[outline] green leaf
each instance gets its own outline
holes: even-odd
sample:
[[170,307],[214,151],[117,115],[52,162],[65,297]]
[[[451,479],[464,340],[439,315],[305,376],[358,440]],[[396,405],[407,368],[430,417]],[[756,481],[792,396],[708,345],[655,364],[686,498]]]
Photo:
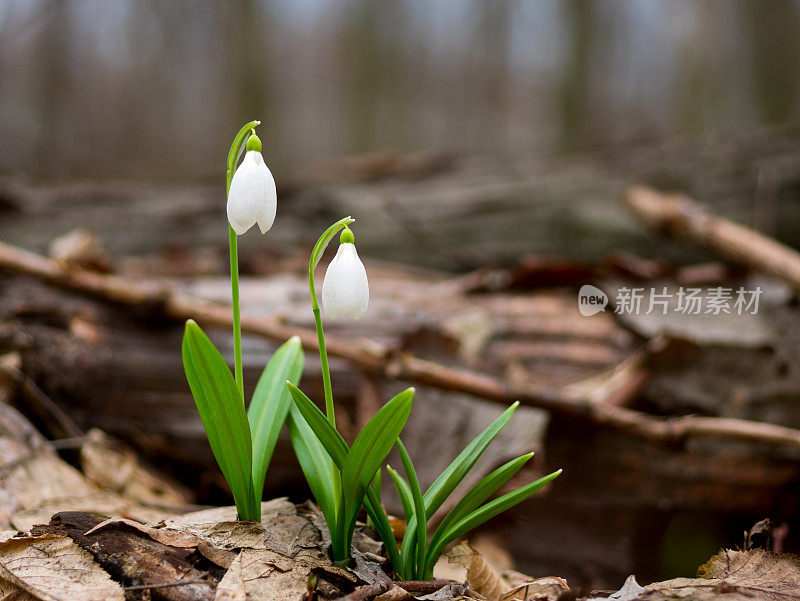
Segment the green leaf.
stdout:
[[332,466],[330,457],[295,405],[292,403],[286,423],[292,444],[299,463],[311,490],[326,520],[331,527],[335,524],[336,514],[336,502],[333,496],[334,484]]
[[[518,406],[520,402],[515,402],[467,446],[456,458],[439,476],[423,495],[425,506],[426,515],[431,516],[437,511],[456,487],[465,477],[488,446],[508,422]],[[416,517],[408,525],[407,536],[416,537]],[[404,564],[408,564],[411,545],[407,549],[404,544],[402,557]]]
[[414,512],[414,505],[410,487],[407,481],[397,472],[390,466],[387,465],[387,471],[390,475],[393,481],[403,508],[405,520],[408,523]]
[[349,451],[347,444],[339,433],[320,409],[296,386],[287,381],[286,385],[289,390],[295,405],[306,422],[339,469],[343,466]]
[[373,490],[380,500],[381,492],[382,474],[382,470],[379,468],[373,480],[371,485]]
[[453,508],[441,522],[435,532],[430,542],[431,546],[435,546],[452,525],[458,522],[473,511],[489,498],[516,474],[532,457],[534,453],[530,453],[507,462],[493,471],[478,482]]
[[488,427],[469,444],[433,483],[424,494],[426,514],[433,515],[472,468],[488,446],[508,422],[520,403],[516,402],[507,409]]
[[343,514],[346,521],[341,526],[350,539],[357,515],[366,491],[380,466],[394,445],[410,414],[415,389],[410,388],[395,396],[376,413],[364,427],[355,440],[341,470],[342,474]]
[[400,579],[406,579],[410,576],[404,572],[402,567],[400,553],[390,524],[386,515],[374,490],[369,489],[363,502],[364,507],[380,537],[383,542],[390,560]]
[[254,498],[251,472],[252,468],[252,449],[250,431],[242,400],[230,369],[213,344],[193,320],[189,320],[186,324],[182,345],[182,355],[185,372],[213,453],[223,474],[232,490],[240,518],[246,520],[260,518],[260,504]]
[[299,337],[294,336],[278,348],[265,367],[255,389],[247,414],[251,432],[253,447],[253,464],[252,475],[254,491],[257,497],[261,497],[267,470],[280,432],[292,402],[290,394],[286,387],[286,380],[297,384],[303,372],[304,356]]
[[537,492],[556,477],[561,474],[562,470],[558,470],[538,480],[504,495],[484,505],[466,516],[450,527],[436,544],[429,547],[426,559],[426,572],[430,572],[441,553],[448,544],[490,519],[518,504]]
[[425,511],[423,498],[416,472],[410,457],[406,449],[398,437],[397,445],[401,460],[408,479],[414,507],[414,514],[416,518],[416,558],[414,563],[413,578],[422,578],[421,571],[424,565],[425,556],[427,541],[427,517]]

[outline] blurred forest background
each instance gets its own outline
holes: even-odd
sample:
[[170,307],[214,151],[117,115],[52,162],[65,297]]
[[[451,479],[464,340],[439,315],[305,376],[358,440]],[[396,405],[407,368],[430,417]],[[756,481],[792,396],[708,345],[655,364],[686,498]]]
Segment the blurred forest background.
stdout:
[[[330,323],[330,334],[494,377],[500,385],[528,392],[530,405],[480,470],[534,447],[537,469],[564,467],[566,473],[543,495],[492,524],[492,534],[511,549],[522,571],[563,575],[580,584],[617,588],[631,572],[645,579],[692,574],[717,549],[738,544],[743,531],[765,516],[792,528],[786,549],[800,550],[800,443],[790,449],[705,435],[663,441],[542,405],[537,396],[542,388],[572,407],[576,398],[631,412],[649,424],[670,424],[668,417],[732,418],[800,429],[800,321],[792,282],[765,283],[728,253],[658,236],[619,201],[635,182],[687,194],[711,212],[753,227],[798,249],[800,240],[800,0],[44,0],[0,0],[0,242],[38,253],[137,282],[160,277],[195,299],[230,302],[223,166],[232,137],[243,123],[259,118],[265,160],[277,178],[278,220],[268,236],[241,237],[244,313],[312,331],[305,276],[308,250],[320,231],[345,214],[359,218],[354,230],[370,276],[371,310],[358,324]],[[187,387],[178,351],[184,315],[156,315],[49,284],[6,247],[0,288],[0,352],[17,352],[19,369],[86,431],[95,426],[131,445],[148,461],[167,468],[204,503],[229,503]],[[621,285],[759,285],[768,290],[757,319],[655,323],[603,313],[587,319],[576,311],[576,291],[587,281],[615,290]],[[428,484],[444,459],[454,455],[501,406],[422,379],[407,443]],[[337,394],[354,426],[399,384],[388,370],[366,370],[341,357],[332,363]],[[306,494],[286,439],[276,452],[266,494]],[[253,386],[274,341],[245,336],[245,381]],[[35,402],[20,394],[17,405],[49,439],[76,437],[35,414]],[[619,371],[633,379],[620,400],[604,392],[604,378]],[[303,380],[313,398],[322,397],[317,359],[310,353]],[[228,359],[232,355],[228,327],[211,333]],[[14,514],[0,469],[0,517]],[[46,504],[36,519],[48,520],[53,508]]]
[[325,157],[392,147],[406,151],[431,148],[508,155],[522,150],[551,154],[786,123],[800,114],[800,3],[795,0],[638,0],[535,0],[457,0],[385,2],[370,0],[238,0],[226,2],[183,0],[0,0],[0,173],[23,172],[42,178],[93,177],[180,180],[216,177],[232,131],[255,115],[265,120],[260,131],[268,163],[279,172]]

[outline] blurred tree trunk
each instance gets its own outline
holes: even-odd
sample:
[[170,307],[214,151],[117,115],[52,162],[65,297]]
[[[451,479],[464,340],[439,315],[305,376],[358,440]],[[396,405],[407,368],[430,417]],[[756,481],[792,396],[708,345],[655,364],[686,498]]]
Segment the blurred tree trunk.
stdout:
[[795,0],[773,0],[769,2],[745,2],[741,4],[742,19],[746,24],[752,57],[750,65],[755,99],[761,118],[768,123],[778,123],[788,121],[797,116],[798,102],[797,67],[797,58],[800,53],[800,7]]
[[591,113],[587,110],[588,98],[591,82],[591,61],[594,48],[596,31],[596,19],[594,3],[586,0],[570,0],[562,5],[566,25],[565,29],[569,37],[567,41],[567,53],[562,70],[563,76],[560,93],[561,145],[564,150],[572,150],[580,145],[587,129],[587,116]]
[[70,105],[69,77],[72,60],[70,53],[70,41],[72,34],[71,2],[67,0],[48,0],[43,12],[47,17],[38,41],[39,70],[41,75],[38,79],[40,86],[38,93],[38,109],[41,127],[36,147],[34,162],[37,170],[48,172],[52,155],[64,149],[62,127],[69,126],[69,120],[63,117],[67,114],[74,114]]

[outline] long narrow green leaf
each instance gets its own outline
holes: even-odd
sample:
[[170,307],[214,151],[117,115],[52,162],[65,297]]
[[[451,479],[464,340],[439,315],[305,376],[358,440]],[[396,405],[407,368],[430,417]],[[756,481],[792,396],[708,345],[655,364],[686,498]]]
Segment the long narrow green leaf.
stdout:
[[412,571],[414,578],[422,578],[421,570],[423,569],[424,565],[427,542],[427,517],[425,511],[423,498],[417,475],[409,454],[399,438],[397,438],[397,445],[401,460],[408,479],[414,506],[414,512],[416,519],[416,544],[414,568]]
[[302,374],[304,361],[304,356],[299,337],[294,336],[278,348],[265,367],[255,389],[247,414],[250,426],[253,448],[253,464],[252,475],[254,492],[257,498],[261,496],[268,467],[280,432],[292,402],[291,395],[284,384],[287,380],[297,384]]
[[515,402],[507,409],[488,427],[470,443],[440,475],[424,494],[426,514],[433,515],[471,469],[488,446],[506,425],[519,405],[519,402]]
[[333,496],[333,477],[331,458],[294,404],[292,404],[286,422],[292,444],[299,463],[311,490],[327,522],[333,527],[336,517],[336,502]]
[[451,510],[439,525],[430,541],[430,545],[434,547],[453,524],[457,523],[473,511],[489,498],[516,474],[532,457],[534,453],[530,453],[512,460],[497,468],[478,482]]
[[348,446],[340,434],[330,423],[324,413],[296,386],[287,381],[286,385],[289,390],[295,405],[308,425],[337,466],[342,469],[349,451]]
[[394,537],[394,533],[386,515],[374,490],[369,489],[364,500],[364,507],[385,546],[388,555],[397,574],[400,579],[408,579],[410,576],[404,572],[401,562],[400,552]]
[[414,512],[414,505],[411,490],[407,481],[397,472],[392,467],[387,465],[387,471],[390,475],[393,481],[403,508],[405,520],[408,523]]
[[342,468],[343,519],[342,526],[348,552],[356,519],[365,494],[378,469],[394,445],[410,414],[415,389],[410,388],[397,395],[384,405],[368,422],[356,438]]
[[[432,516],[472,468],[487,447],[508,422],[520,403],[516,402],[507,409],[489,426],[469,444],[439,476],[423,495],[425,506],[426,516]],[[416,537],[416,519],[414,518],[408,525],[408,530],[406,536]],[[402,557],[404,564],[408,563],[410,558],[409,553],[411,547],[404,547]]]
[[425,568],[427,573],[431,572],[436,561],[446,545],[470,531],[488,520],[518,504],[537,492],[556,477],[561,474],[562,470],[558,470],[538,480],[504,495],[484,505],[463,518],[452,526],[441,538],[434,547],[433,543],[428,549]]
[[249,425],[236,383],[228,366],[213,344],[193,320],[189,320],[186,324],[182,345],[182,355],[185,372],[213,453],[223,474],[232,490],[240,519],[260,519],[260,505],[254,498],[251,472],[252,468],[252,449]]

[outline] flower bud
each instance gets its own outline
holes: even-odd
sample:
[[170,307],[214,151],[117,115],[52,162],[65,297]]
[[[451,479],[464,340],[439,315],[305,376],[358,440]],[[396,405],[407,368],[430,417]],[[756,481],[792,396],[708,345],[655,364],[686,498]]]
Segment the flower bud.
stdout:
[[253,133],[247,141],[247,151],[241,164],[234,173],[228,194],[227,213],[229,223],[237,235],[242,235],[257,223],[262,234],[271,228],[275,218],[277,205],[277,194],[274,179],[261,154],[261,142]]
[[327,269],[322,288],[322,300],[327,316],[332,317],[342,315],[357,319],[364,315],[367,309],[369,298],[369,289],[366,271],[358,256],[354,242],[354,237],[349,228],[345,228],[340,237],[340,245],[336,254]]

